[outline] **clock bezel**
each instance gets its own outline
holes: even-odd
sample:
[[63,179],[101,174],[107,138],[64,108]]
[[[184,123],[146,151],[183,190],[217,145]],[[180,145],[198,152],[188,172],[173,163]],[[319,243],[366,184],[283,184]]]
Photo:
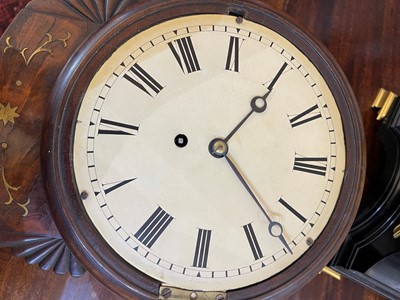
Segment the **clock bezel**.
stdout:
[[85,90],[101,64],[120,46],[133,35],[152,26],[177,17],[195,14],[244,14],[244,18],[268,27],[282,35],[299,48],[315,65],[325,79],[335,98],[342,118],[346,147],[346,167],[344,180],[337,204],[328,224],[310,249],[296,262],[280,273],[258,284],[228,292],[229,299],[240,299],[275,296],[290,293],[310,280],[325,266],[338,249],[350,228],[360,202],[365,173],[365,145],[361,120],[351,88],[344,75],[326,48],[283,15],[274,11],[263,2],[251,0],[247,1],[225,1],[209,0],[191,1],[173,0],[169,1],[155,0],[134,6],[110,20],[87,40],[77,50],[61,73],[54,88],[45,120],[42,145],[42,159],[46,189],[52,214],[58,228],[70,248],[87,269],[106,285],[124,297],[138,296],[148,298],[154,298],[158,295],[160,283],[126,263],[104,240],[91,222],[82,204],[74,179],[72,157],[74,125]]

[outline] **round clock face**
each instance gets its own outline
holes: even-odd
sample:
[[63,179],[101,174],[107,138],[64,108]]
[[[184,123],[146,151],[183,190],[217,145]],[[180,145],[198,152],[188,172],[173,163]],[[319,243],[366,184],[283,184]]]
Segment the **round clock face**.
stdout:
[[77,117],[73,140],[73,170],[78,190],[84,196],[83,205],[92,222],[105,240],[127,263],[165,284],[188,289],[215,290],[230,290],[260,282],[284,270],[299,259],[315,242],[330,219],[340,193],[345,167],[345,147],[342,121],[334,97],[323,77],[310,60],[290,42],[274,31],[245,19],[220,15],[197,15],[173,19],[141,32],[120,46],[99,69],[85,92]]

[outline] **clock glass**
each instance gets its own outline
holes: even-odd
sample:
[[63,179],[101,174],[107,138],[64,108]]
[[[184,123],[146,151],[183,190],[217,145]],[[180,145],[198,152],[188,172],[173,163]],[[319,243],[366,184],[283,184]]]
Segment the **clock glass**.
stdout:
[[144,30],[125,42],[100,66],[83,96],[79,109],[73,136],[73,171],[78,191],[85,195],[83,205],[89,217],[103,238],[126,262],[159,281],[169,285],[189,289],[214,290],[230,290],[260,282],[280,272],[298,260],[316,241],[330,219],[340,193],[345,167],[345,144],[341,117],[331,90],[316,66],[295,46],[281,35],[259,24],[233,16],[204,14],[177,18]]

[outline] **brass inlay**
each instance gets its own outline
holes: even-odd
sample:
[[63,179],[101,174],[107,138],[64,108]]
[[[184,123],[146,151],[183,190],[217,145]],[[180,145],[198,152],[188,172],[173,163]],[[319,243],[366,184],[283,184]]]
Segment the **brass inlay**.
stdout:
[[395,239],[400,238],[400,224],[396,226],[393,232],[393,236]]
[[5,107],[4,105],[0,103],[0,121],[3,121],[3,125],[6,126],[7,126],[8,122],[15,124],[15,118],[19,117],[19,114],[16,113],[17,107],[12,108],[9,102]]
[[[29,212],[28,206],[30,203],[30,199],[23,203],[15,199],[12,192],[17,192],[22,187],[20,186],[17,187],[10,185],[6,178],[6,173],[3,154],[7,150],[9,145],[5,142],[0,143],[1,160],[2,162],[0,166],[1,179],[4,187],[8,196],[8,199],[4,201],[4,205],[9,205],[14,204],[22,208],[23,212],[22,216],[27,216]],[[3,121],[4,128],[9,123],[15,124],[15,118],[19,117],[19,113],[16,113],[18,106],[14,107],[11,107],[10,102],[6,105],[0,103],[0,125]],[[2,188],[0,185],[0,189]]]
[[20,54],[24,60],[25,64],[28,66],[34,57],[38,54],[42,52],[43,52],[47,53],[54,57],[53,50],[48,48],[51,44],[61,43],[65,49],[67,46],[67,42],[71,37],[71,33],[67,31],[67,36],[66,38],[54,39],[52,35],[53,34],[47,33],[45,34],[47,38],[47,40],[41,45],[28,57],[25,52],[29,50],[29,49],[25,47],[21,50],[18,49],[11,44],[11,41],[12,37],[10,37],[10,36],[6,38],[6,42],[7,46],[6,46],[3,51],[5,55],[9,49],[13,49],[20,53]]
[[379,109],[377,120],[381,120],[385,118],[388,114],[395,100],[398,96],[394,93],[390,91],[390,92],[382,88],[378,91],[378,92],[372,105],[373,108],[379,108],[380,110]]
[[321,272],[326,274],[332,277],[337,280],[341,280],[341,274],[334,270],[328,267],[324,267],[322,271]]
[[4,167],[0,167],[3,183],[5,187],[9,197],[7,201],[4,202],[5,205],[10,205],[13,203],[17,205],[22,208],[24,212],[22,215],[23,217],[27,216],[29,212],[28,207],[28,206],[30,203],[30,199],[29,199],[24,203],[20,203],[16,200],[14,198],[11,193],[11,191],[18,191],[21,187],[22,186],[16,187],[14,187],[10,185],[7,181],[5,177],[5,171]]

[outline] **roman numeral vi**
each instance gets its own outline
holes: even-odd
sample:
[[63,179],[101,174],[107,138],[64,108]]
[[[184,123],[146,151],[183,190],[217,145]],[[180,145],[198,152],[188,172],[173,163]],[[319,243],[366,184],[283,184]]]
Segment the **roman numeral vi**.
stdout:
[[194,267],[205,268],[207,267],[207,263],[209,251],[211,235],[211,230],[199,229],[198,228],[198,233],[193,264]]

